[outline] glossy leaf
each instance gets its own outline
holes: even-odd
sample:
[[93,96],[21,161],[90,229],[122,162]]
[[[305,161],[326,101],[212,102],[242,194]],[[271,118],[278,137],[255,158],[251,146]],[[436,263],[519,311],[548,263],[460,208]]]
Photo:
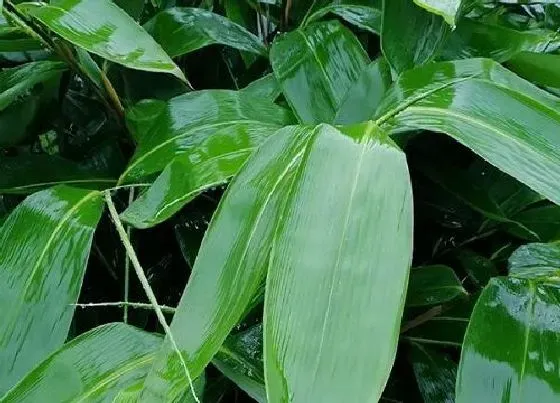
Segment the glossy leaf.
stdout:
[[263,366],[263,346],[262,342],[263,334],[263,329],[261,324],[254,326],[243,332],[228,337],[212,361],[212,362],[220,371],[234,382],[250,396],[258,402],[263,403],[267,403]]
[[472,59],[463,61],[437,63],[404,73],[398,80],[378,111],[378,124],[394,132],[416,129],[423,129],[446,133],[481,156],[490,163],[554,202],[560,203],[560,189],[557,185],[560,180],[560,138],[557,134],[560,129],[559,99],[541,90],[488,59]]
[[276,232],[267,278],[264,320],[264,356],[268,401],[273,402],[342,402],[351,396],[354,402],[378,402],[387,381],[394,360],[412,250],[412,196],[405,156],[383,133],[370,124],[345,129],[345,136],[331,126],[323,125],[314,128],[301,150],[303,154],[286,198],[281,221]]
[[442,58],[453,60],[461,58],[487,57],[502,62],[506,61],[524,51],[538,52],[553,51],[560,47],[560,40],[554,31],[542,30],[532,30],[520,31],[501,25],[468,19],[464,19],[450,36],[442,51]]
[[446,355],[430,348],[417,343],[412,343],[409,356],[419,389],[425,403],[455,403],[455,398],[454,389],[457,370],[457,364]]
[[466,291],[463,287],[459,279],[451,268],[443,265],[428,266],[418,267],[411,270],[408,286],[408,290],[406,303],[407,307],[441,304],[466,295]]
[[268,52],[261,40],[241,26],[220,15],[198,8],[177,7],[164,10],[143,26],[167,52],[173,57],[179,56],[213,44],[220,44],[232,47],[239,50],[266,56]]
[[282,86],[284,95],[300,121],[306,124],[333,123],[349,91],[357,82],[369,63],[368,56],[357,39],[351,32],[336,21],[316,23],[278,37],[273,44],[270,55],[270,59],[276,77]]
[[204,90],[190,93],[176,97],[166,102],[153,100],[143,101],[127,111],[128,125],[139,144],[130,164],[122,175],[120,181],[128,183],[141,180],[160,172],[176,157],[182,154],[190,153],[192,157],[191,162],[196,163],[207,157],[215,157],[225,153],[255,146],[278,129],[293,122],[293,116],[285,109],[274,104],[269,100],[254,97],[241,92],[222,90]]
[[274,101],[279,97],[282,92],[279,82],[273,74],[269,74],[251,83],[241,91],[245,93],[258,98],[265,98]]
[[450,26],[455,27],[456,23],[456,20],[462,5],[462,0],[413,0],[416,4],[424,8],[428,11],[435,14],[442,16],[443,18]]
[[[216,353],[232,329],[241,318],[252,298],[257,292],[265,276],[274,229],[280,213],[281,198],[287,193],[288,181],[294,176],[295,165],[301,157],[301,147],[308,132],[307,128],[289,127],[280,131],[261,147],[230,184],[207,231],[198,255],[193,272],[179,304],[171,326],[176,342],[188,365],[192,377],[198,376]],[[175,401],[188,386],[188,382],[179,364],[179,359],[167,341],[159,354],[145,384],[141,401]]]
[[161,345],[162,339],[157,335],[143,332],[125,324],[116,323],[101,326],[90,331],[67,343],[31,371],[12,389],[0,400],[3,403],[31,403],[44,400],[48,395],[48,401],[59,402],[89,401],[110,402],[120,389],[136,382],[145,376],[153,360],[156,349]]
[[59,75],[67,69],[64,63],[48,61],[41,61],[26,64],[21,66],[10,69],[5,69],[0,72],[0,111],[5,109],[20,97],[26,95],[38,84],[53,78]]
[[330,13],[337,15],[348,22],[360,28],[379,35],[381,27],[382,11],[381,0],[329,0],[329,1],[318,4],[309,11],[306,19],[303,24],[304,25],[317,20]]
[[560,55],[552,54],[547,54],[532,52],[521,52],[508,61],[508,67],[522,77],[536,84],[543,86],[555,88],[560,88]]
[[96,167],[88,168],[69,160],[54,156],[43,154],[23,155],[15,157],[7,157],[0,160],[0,171],[4,173],[0,178],[0,193],[19,193],[23,194],[30,193],[52,186],[62,184],[103,189],[112,186],[116,181],[104,168],[99,169]]
[[535,243],[524,245],[517,249],[509,258],[508,267],[510,276],[532,279],[558,277],[560,274],[560,242],[554,242],[552,243]]
[[560,331],[558,317],[558,300],[560,293],[557,285],[540,283],[530,280],[511,278],[494,278],[485,289],[476,305],[465,337],[458,374],[456,389],[456,398],[458,403],[479,401],[504,403],[525,401],[556,402],[560,397],[560,380],[557,375],[558,360],[557,353],[560,347]]
[[109,60],[133,69],[167,73],[172,74],[182,80],[186,80],[182,72],[154,39],[123,10],[110,0],[61,0],[52,5],[47,4],[27,3],[19,6],[20,10],[37,20],[49,29],[75,45]]
[[0,256],[0,306],[4,315],[0,325],[0,392],[5,392],[28,371],[61,346],[66,338],[74,310],[71,304],[76,303],[79,294],[94,231],[102,211],[101,196],[99,192],[82,190],[61,186],[37,193],[29,197],[12,212],[0,230],[0,242],[2,249]]
[[383,0],[383,20],[381,32],[381,45],[383,53],[394,70],[398,73],[431,61],[436,55],[448,34],[449,28],[442,18],[425,10],[418,6],[411,0]]
[[359,123],[369,120],[375,111],[389,87],[391,83],[391,74],[389,65],[382,56],[379,59],[371,63],[363,69],[361,74],[357,81],[349,88],[345,97],[335,115],[334,123],[344,125]]

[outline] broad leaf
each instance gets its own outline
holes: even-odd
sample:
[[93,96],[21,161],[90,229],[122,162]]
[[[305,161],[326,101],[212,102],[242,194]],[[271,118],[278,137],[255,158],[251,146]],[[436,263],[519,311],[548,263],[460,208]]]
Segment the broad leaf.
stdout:
[[306,124],[333,123],[349,91],[359,79],[369,62],[368,56],[355,36],[346,28],[336,21],[316,23],[278,37],[273,44],[270,55],[271,63],[275,74],[283,89],[284,95],[300,121]]
[[184,75],[171,59],[146,31],[141,27],[123,10],[110,0],[61,0],[52,5],[41,3],[28,3],[18,6],[20,10],[32,17],[63,38],[75,45],[109,60],[133,69],[169,73],[184,81]]
[[412,269],[410,273],[406,303],[407,307],[432,305],[445,303],[467,294],[459,279],[451,268],[443,265],[436,265],[432,266],[425,266]]
[[234,382],[250,396],[260,403],[267,403],[263,366],[262,347],[263,329],[261,324],[254,326],[243,332],[228,337],[212,361],[212,362],[220,371]]
[[14,157],[6,157],[0,160],[0,171],[4,173],[0,178],[0,193],[31,193],[55,185],[62,184],[89,187],[108,188],[117,181],[103,168],[93,167],[89,168],[66,159],[45,154],[25,155]]
[[395,355],[412,251],[412,194],[405,156],[386,136],[370,123],[345,129],[347,136],[330,126],[322,125],[309,130],[310,135],[301,149],[302,156],[289,191],[285,195],[286,201],[276,233],[267,276],[264,321],[264,359],[269,402],[346,402],[350,395],[355,402],[373,402],[379,399],[389,376]]
[[554,54],[546,54],[531,52],[521,52],[509,60],[507,64],[509,68],[522,77],[536,84],[543,86],[555,88],[560,88],[560,55]]
[[424,8],[428,11],[435,14],[442,16],[443,18],[450,26],[455,27],[457,18],[462,4],[462,0],[413,0],[416,4]]
[[96,401],[109,402],[123,388],[136,382],[145,376],[154,358],[154,353],[161,344],[162,340],[158,335],[143,332],[127,325],[114,323],[96,328],[67,343],[31,371],[12,389],[0,400],[3,403],[32,403],[47,400],[55,402]]
[[[301,148],[308,130],[304,128],[290,127],[280,131],[261,147],[232,182],[222,200],[205,236],[190,279],[179,304],[171,326],[176,342],[188,365],[192,377],[197,377],[213,357],[232,329],[242,317],[252,298],[257,292],[265,276],[274,229],[279,218],[281,201],[286,193],[289,180],[294,176],[295,165],[302,156]],[[142,401],[175,401],[188,386],[188,381],[180,365],[179,359],[167,340],[145,383]]]
[[435,57],[448,33],[449,28],[442,18],[419,7],[411,0],[383,0],[383,20],[381,32],[381,45],[383,53],[394,70],[398,73],[429,62]]
[[229,46],[239,50],[267,56],[267,49],[260,39],[241,26],[234,23],[228,19],[217,14],[198,8],[170,8],[161,12],[143,26],[165,50],[173,57],[182,55],[212,44],[220,44]]
[[454,403],[455,399],[454,389],[457,370],[457,364],[446,355],[430,348],[417,343],[412,343],[409,356],[419,389],[425,403]]
[[28,371],[61,346],[66,338],[74,310],[71,304],[76,303],[80,290],[94,231],[102,211],[101,196],[99,192],[82,190],[61,186],[37,193],[29,197],[12,212],[0,230],[0,244],[2,248],[0,255],[0,310],[4,313],[0,326],[0,393],[5,392]]
[[535,30],[519,31],[505,26],[468,19],[464,19],[450,36],[442,51],[441,58],[452,60],[460,58],[487,57],[501,62],[506,61],[523,51],[539,52],[554,51],[560,47],[560,40],[554,31],[544,30]]
[[414,129],[423,129],[446,133],[481,156],[492,164],[556,203],[560,203],[560,189],[557,185],[560,181],[560,126],[559,99],[523,80],[494,62],[484,59],[473,59],[464,61],[437,63],[404,73],[398,80],[378,111],[378,124],[394,133]]
[[280,84],[276,78],[273,74],[269,74],[251,83],[246,87],[241,90],[245,93],[258,98],[265,98],[274,101],[279,97],[282,91]]
[[558,278],[560,275],[560,242],[555,242],[551,243],[534,243],[525,245],[520,247],[510,256],[508,267],[510,276],[533,279],[540,278]]
[[216,156],[223,152],[237,151],[243,146],[258,145],[264,138],[283,126],[293,122],[293,116],[285,109],[274,104],[269,100],[256,98],[241,92],[222,90],[204,90],[190,93],[176,97],[166,102],[153,100],[143,101],[127,111],[128,125],[139,144],[130,164],[122,175],[120,181],[127,183],[144,179],[162,171],[173,158],[181,154],[193,153],[192,163],[199,161],[206,155]]
[[458,403],[483,401],[500,403],[533,401],[546,402],[556,402],[560,397],[560,379],[557,374],[557,357],[560,350],[560,327],[558,322],[560,290],[556,284],[544,284],[529,280],[513,278],[494,278],[485,289],[476,305],[465,337],[458,374],[456,389],[456,398]]
[[525,240],[546,242],[560,239],[560,206],[552,204],[533,207],[520,212],[513,216],[513,220],[521,223],[523,227],[530,231],[525,231],[518,225],[505,225],[504,228],[511,234]]
[[303,24],[304,25],[317,20],[330,13],[334,14],[342,18],[348,22],[360,28],[376,34],[380,34],[382,14],[381,0],[328,0],[327,2],[317,3],[308,13],[308,15]]

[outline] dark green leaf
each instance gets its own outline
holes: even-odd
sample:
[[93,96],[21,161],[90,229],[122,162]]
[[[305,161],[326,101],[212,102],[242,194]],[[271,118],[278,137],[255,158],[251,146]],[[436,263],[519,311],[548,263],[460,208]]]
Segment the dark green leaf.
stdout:
[[2,248],[0,255],[0,307],[4,314],[0,327],[0,392],[4,392],[31,369],[62,345],[66,338],[74,310],[71,304],[76,303],[80,290],[94,231],[102,211],[101,193],[61,186],[37,193],[29,197],[12,212],[0,230],[0,244]]
[[133,19],[138,20],[142,14],[145,4],[145,0],[115,0],[115,4],[116,4],[130,15]]
[[376,34],[380,33],[382,14],[381,0],[327,0],[329,1],[316,4],[309,12],[309,14],[303,24],[304,25],[317,20],[321,18],[327,14],[332,13],[342,18],[348,22],[360,28]]
[[560,203],[560,189],[557,185],[560,181],[560,138],[557,134],[560,130],[560,100],[525,81],[494,62],[486,59],[472,59],[462,61],[437,63],[407,72],[400,77],[378,111],[379,118],[377,123],[394,132],[416,129],[423,129],[446,133],[478,154],[492,164],[556,203]]
[[263,346],[262,342],[263,334],[263,329],[261,324],[254,326],[243,332],[228,337],[212,361],[212,362],[220,371],[234,382],[256,401],[260,403],[267,403],[263,366]]
[[33,403],[46,400],[57,402],[94,401],[110,402],[120,389],[136,382],[145,376],[154,358],[154,353],[161,344],[162,339],[156,335],[143,332],[125,324],[116,323],[99,327],[76,338],[63,346],[26,375],[21,381],[0,400],[3,403]]
[[369,63],[368,56],[357,39],[351,32],[336,21],[316,23],[281,36],[276,39],[272,47],[270,57],[274,72],[283,89],[284,94],[299,120],[304,124],[333,123],[350,90],[360,78]]
[[457,371],[457,364],[444,354],[417,343],[412,343],[409,358],[412,364],[417,383],[425,403],[455,403],[455,398],[454,389]]
[[456,389],[457,403],[486,402],[557,402],[560,398],[560,379],[557,374],[558,354],[560,347],[560,328],[558,318],[558,303],[560,292],[557,285],[537,283],[531,280],[512,278],[494,278],[486,287],[476,305],[466,334],[461,356]]
[[234,23],[228,19],[217,14],[198,8],[170,8],[161,12],[144,25],[145,29],[154,36],[155,40],[173,57],[182,55],[212,44],[223,44],[244,51],[266,56],[268,52],[261,40],[241,26]]
[[31,193],[54,185],[61,184],[73,185],[82,187],[107,188],[117,182],[104,168],[90,167],[85,167],[72,161],[55,156],[43,154],[37,155],[23,155],[15,157],[8,157],[0,159],[0,171],[4,173],[0,178],[0,193]]
[[251,83],[241,91],[253,97],[269,99],[269,100],[274,101],[279,97],[282,91],[280,84],[276,78],[273,74],[269,74]]
[[345,129],[345,136],[330,126],[322,125],[310,130],[307,141],[301,148],[297,169],[288,193],[280,222],[277,228],[267,276],[264,320],[265,368],[269,401],[334,402],[347,401],[350,395],[355,402],[378,401],[385,386],[394,360],[412,250],[412,196],[405,155],[377,128],[369,124]]
[[460,264],[471,280],[476,286],[484,287],[492,277],[499,275],[497,269],[494,263],[489,259],[469,249],[462,249],[457,252],[457,259]]
[[383,20],[381,32],[381,44],[383,52],[389,63],[393,68],[398,73],[429,62],[435,57],[448,33],[449,28],[442,18],[419,7],[411,0],[383,0]]
[[285,109],[273,104],[271,100],[256,98],[241,92],[218,90],[206,90],[186,94],[167,101],[143,101],[126,112],[129,126],[139,144],[135,154],[126,170],[121,177],[121,182],[132,182],[142,180],[161,171],[178,155],[191,153],[193,164],[200,163],[205,156],[219,156],[221,152],[237,151],[241,148],[258,145],[264,138],[283,126],[293,122],[293,116]]
[[552,243],[533,243],[522,246],[515,251],[509,258],[508,267],[510,276],[532,279],[541,278],[560,277],[560,242]]
[[409,279],[406,303],[407,307],[432,305],[445,303],[461,296],[465,296],[466,292],[459,279],[451,268],[443,265],[428,266],[418,267],[411,270]]
[[508,67],[522,77],[538,85],[555,88],[560,88],[560,55],[554,54],[546,54],[531,52],[521,52],[508,61]]
[[34,18],[54,32],[75,45],[109,60],[133,69],[169,73],[184,81],[184,75],[171,59],[146,31],[141,27],[123,10],[110,0],[59,0],[55,5],[28,3],[19,6],[20,10]]
[[[512,219],[522,224],[523,228],[518,225],[505,225],[505,229],[510,233],[525,240],[534,241],[543,241],[545,242],[555,240],[560,238],[560,206],[550,204],[548,205],[530,208],[519,213],[513,216]],[[524,228],[528,229],[529,231],[522,230]]]
[[463,0],[413,0],[416,4],[424,8],[428,11],[435,14],[442,16],[443,18],[450,26],[455,27],[457,18],[462,5]]

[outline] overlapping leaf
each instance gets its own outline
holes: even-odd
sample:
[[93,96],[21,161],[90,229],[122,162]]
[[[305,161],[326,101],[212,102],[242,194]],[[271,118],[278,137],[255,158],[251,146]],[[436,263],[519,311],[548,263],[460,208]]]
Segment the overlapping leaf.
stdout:
[[307,16],[303,24],[304,25],[317,20],[330,13],[334,14],[342,18],[348,22],[360,28],[371,32],[375,34],[379,34],[381,29],[382,7],[382,0],[328,0],[321,2],[314,2],[312,8],[307,12]]
[[0,393],[5,392],[32,368],[61,346],[66,338],[74,310],[71,304],[76,303],[80,290],[94,231],[102,211],[100,192],[82,190],[61,186],[37,193],[29,197],[12,212],[0,230],[0,242],[2,249],[0,256],[0,308],[4,314],[0,327]]

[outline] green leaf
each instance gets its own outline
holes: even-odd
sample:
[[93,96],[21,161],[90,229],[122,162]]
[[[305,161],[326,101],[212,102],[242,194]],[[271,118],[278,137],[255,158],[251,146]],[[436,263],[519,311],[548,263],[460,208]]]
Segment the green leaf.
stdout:
[[414,0],[414,2],[421,7],[432,13],[442,16],[445,21],[452,27],[455,27],[457,18],[462,5],[462,0]]
[[523,51],[539,52],[554,51],[560,47],[560,39],[554,31],[546,30],[535,30],[519,31],[505,26],[479,21],[475,21],[467,18],[462,20],[455,31],[451,34],[441,53],[442,58],[450,60],[464,58],[485,57],[494,59],[499,62],[506,61]]
[[305,20],[302,25],[306,25],[317,20],[330,13],[337,15],[348,22],[360,28],[375,34],[380,34],[382,14],[381,0],[330,0],[326,4],[322,3],[313,8],[309,11],[309,15]]
[[199,8],[177,8],[163,10],[143,26],[172,57],[183,55],[212,44],[220,44],[232,47],[236,49],[261,55],[266,57],[268,52],[261,40],[241,26],[222,16]]
[[30,372],[0,400],[3,403],[30,403],[42,401],[48,396],[48,400],[53,402],[94,401],[110,402],[120,389],[132,384],[145,376],[153,360],[155,351],[161,344],[162,340],[159,336],[141,331],[122,323],[115,323],[98,327],[72,340],[64,345]]
[[533,243],[522,246],[516,250],[510,257],[508,263],[508,270],[510,276],[532,279],[558,277],[560,276],[560,242],[555,242],[551,243]]
[[38,84],[58,76],[68,68],[63,63],[48,61],[39,61],[30,63],[17,67],[0,71],[0,111],[4,110],[19,98],[26,95]]
[[114,0],[115,4],[116,4],[130,15],[133,19],[138,20],[142,14],[145,6],[145,0]]
[[450,29],[441,17],[424,10],[409,0],[383,0],[383,19],[381,31],[381,45],[383,53],[394,70],[399,73],[414,67],[425,64],[434,58],[442,45]]
[[[514,215],[512,219],[522,224],[523,227],[510,225],[508,224],[504,226],[507,232],[522,239],[533,241],[543,241],[545,242],[560,239],[560,206],[550,204],[548,205],[533,207],[525,210]],[[529,231],[523,231],[524,227]]]
[[381,131],[369,124],[344,129],[345,136],[332,126],[322,125],[312,129],[300,152],[301,156],[289,190],[275,237],[267,277],[264,320],[264,357],[268,397],[271,402],[289,401],[306,402],[346,402],[350,395],[355,402],[378,401],[389,376],[395,355],[412,251],[412,194],[405,156]]
[[457,252],[457,260],[472,281],[477,286],[482,287],[486,285],[491,278],[498,275],[498,271],[494,263],[489,259],[469,249],[462,249]]
[[[197,377],[211,360],[232,329],[242,317],[246,308],[264,280],[275,225],[280,215],[281,198],[286,194],[289,179],[294,175],[294,167],[301,155],[300,151],[309,129],[297,127],[289,127],[280,131],[262,146],[251,158],[229,186],[207,231],[198,255],[192,275],[182,297],[171,325],[171,330],[178,347],[188,365],[192,377]],[[181,368],[179,359],[167,340],[144,384],[143,401],[175,401],[188,386],[188,382]]]
[[423,266],[412,269],[410,273],[406,303],[407,307],[432,305],[445,303],[467,294],[455,272],[449,267],[442,265],[435,265],[431,266]]
[[266,403],[267,401],[264,376],[262,350],[263,352],[263,329],[261,324],[254,326],[243,332],[228,337],[212,361],[213,364],[225,375],[234,382],[250,396],[260,403]]
[[359,78],[352,85],[348,90],[346,95],[335,115],[334,123],[344,125],[360,123],[369,120],[379,105],[382,99],[392,82],[390,68],[384,57],[381,57],[370,64],[363,69]]
[[166,102],[153,100],[143,101],[127,111],[128,126],[139,144],[130,164],[122,175],[120,181],[127,183],[144,180],[148,177],[160,172],[177,156],[188,153],[192,155],[191,163],[196,164],[207,156],[219,156],[221,152],[225,153],[258,145],[266,137],[280,128],[293,122],[293,116],[285,109],[274,104],[270,100],[258,98],[246,93],[224,90],[204,90],[190,93],[176,97]]
[[133,69],[167,73],[172,74],[184,81],[186,80],[183,73],[150,35],[141,27],[123,10],[110,0],[60,0],[54,5],[39,3],[26,3],[17,7],[23,12],[29,15],[54,32],[75,45],[106,59]]
[[102,211],[101,193],[60,186],[31,195],[12,212],[0,230],[0,242],[2,249],[0,256],[0,308],[4,314],[0,326],[0,393],[4,392],[31,369],[62,345],[66,338],[74,310],[73,304],[77,301],[94,231]]
[[552,54],[545,54],[533,52],[521,52],[508,61],[507,66],[517,74],[526,79],[541,86],[556,88],[560,88],[560,55]]
[[282,91],[280,84],[273,74],[271,73],[255,81],[251,82],[248,86],[241,90],[245,93],[251,96],[258,98],[265,98],[274,101],[279,97]]
[[430,348],[417,343],[412,343],[409,357],[419,389],[425,403],[455,403],[455,398],[454,389],[457,371],[457,364],[450,359],[447,355],[438,352]]
[[306,124],[333,123],[350,90],[359,79],[363,71],[369,65],[369,58],[356,37],[346,28],[336,21],[316,23],[278,37],[273,44],[270,55],[271,62],[275,75],[282,86],[285,97],[300,121]]
[[404,73],[395,84],[378,111],[378,124],[394,133],[417,129],[446,133],[481,156],[490,163],[554,202],[560,204],[560,189],[557,185],[560,181],[560,138],[557,134],[560,129],[559,99],[523,80],[491,60],[483,59],[468,60],[433,64]]
[[0,193],[15,193],[28,194],[55,185],[62,184],[89,187],[108,188],[117,181],[103,168],[91,167],[85,167],[72,161],[55,156],[43,154],[31,155],[22,155],[15,157],[6,157],[0,160],[0,171],[4,173],[0,178]]
[[484,290],[475,307],[465,338],[460,361],[456,390],[457,403],[482,401],[503,403],[532,401],[547,402],[557,402],[560,398],[560,379],[557,374],[557,353],[560,349],[560,323],[557,319],[560,291],[557,285],[543,284],[530,280],[511,278],[494,278]]

